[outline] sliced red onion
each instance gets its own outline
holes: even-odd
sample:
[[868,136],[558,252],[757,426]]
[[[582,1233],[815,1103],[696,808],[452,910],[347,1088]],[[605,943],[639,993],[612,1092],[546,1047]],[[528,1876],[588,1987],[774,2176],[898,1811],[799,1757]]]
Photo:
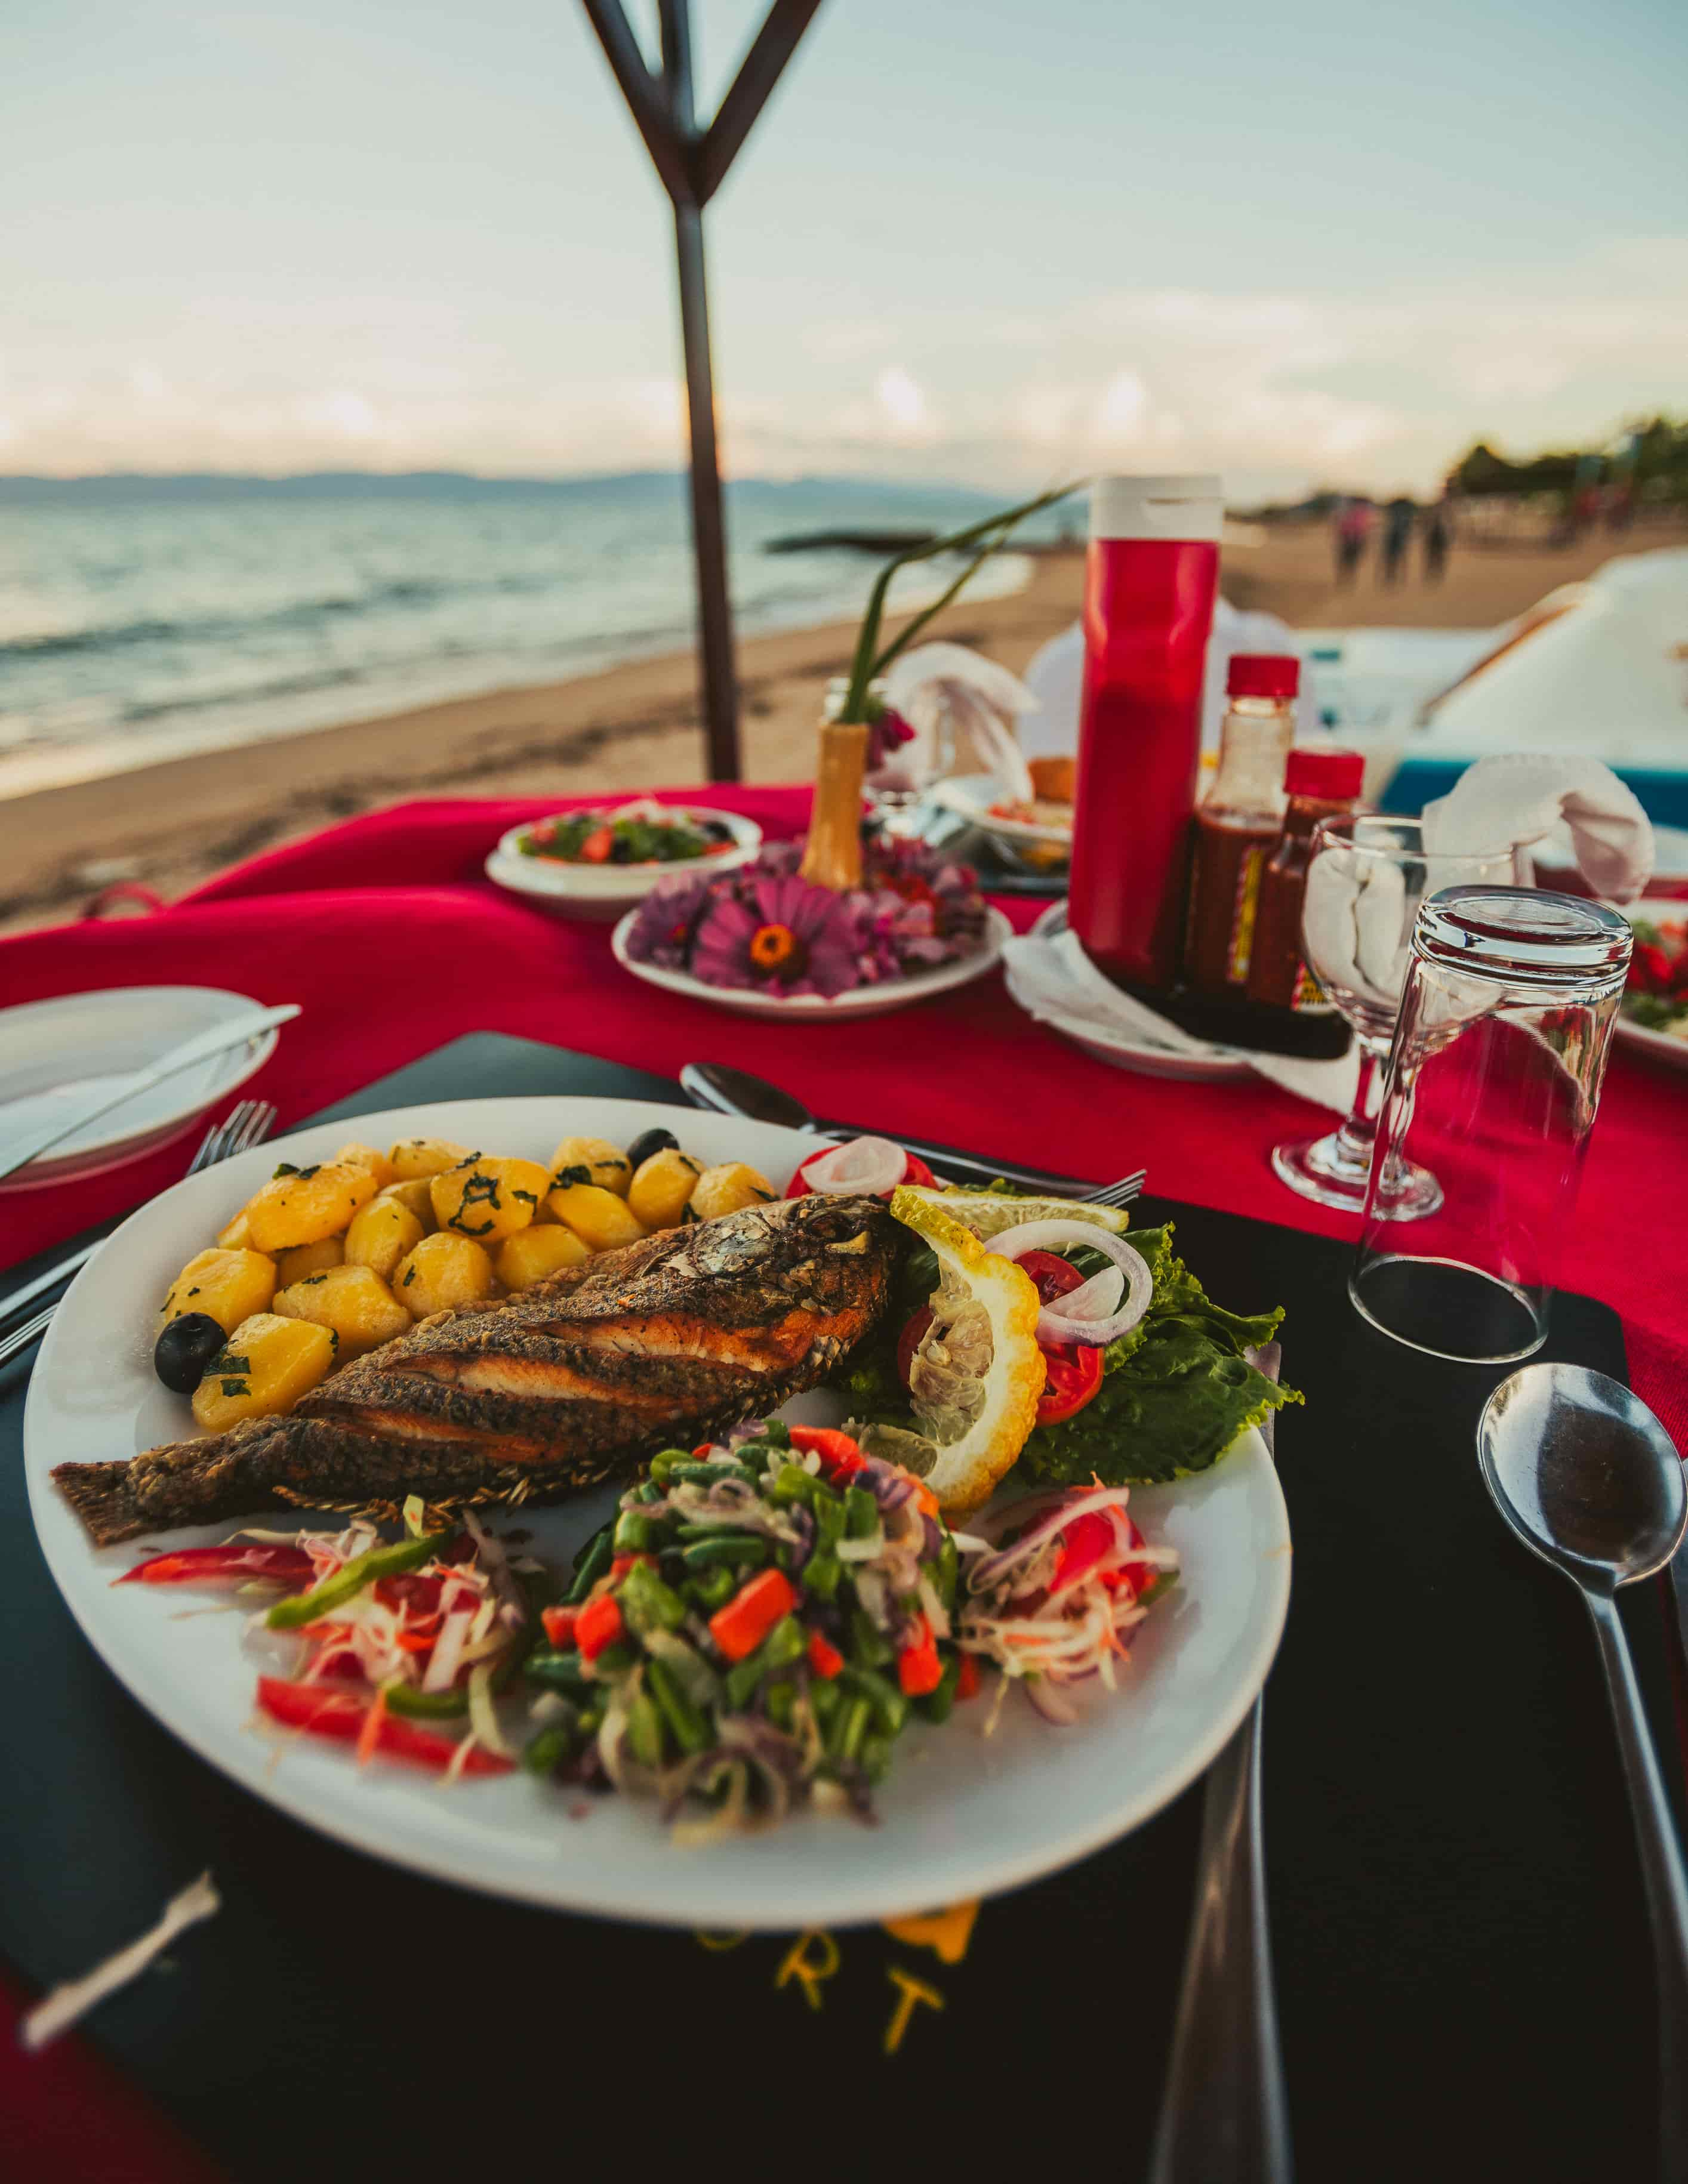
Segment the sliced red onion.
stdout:
[[1146,1262],[1123,1238],[1096,1224],[1081,1220],[1053,1218],[1020,1223],[988,1240],[990,1250],[998,1255],[1016,1260],[1026,1251],[1081,1245],[1107,1256],[1123,1273],[1126,1287],[1123,1303],[1103,1318],[1074,1315],[1070,1307],[1095,1289],[1093,1280],[1041,1311],[1037,1332],[1040,1342],[1105,1347],[1132,1329],[1146,1313],[1153,1295],[1153,1278]]
[[908,1156],[903,1148],[890,1140],[876,1136],[858,1137],[816,1155],[801,1165],[800,1173],[813,1191],[836,1195],[874,1195],[889,1192],[903,1181],[908,1171]]

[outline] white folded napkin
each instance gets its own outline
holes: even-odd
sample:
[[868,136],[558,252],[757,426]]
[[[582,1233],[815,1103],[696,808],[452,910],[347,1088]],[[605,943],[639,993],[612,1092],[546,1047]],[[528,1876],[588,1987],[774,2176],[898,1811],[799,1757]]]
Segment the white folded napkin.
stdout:
[[[885,677],[884,699],[914,731],[914,740],[891,755],[870,785],[885,788],[922,785],[940,773],[947,756],[954,758],[956,772],[975,771],[981,764],[996,777],[1007,799],[1031,801],[1034,789],[1026,760],[1009,724],[1020,713],[1037,710],[1039,701],[1017,677],[978,652],[951,642],[934,641],[901,655]],[[950,753],[944,751],[943,729],[949,730]]]
[[1425,804],[1423,813],[1424,847],[1432,854],[1470,854],[1512,844],[1528,845],[1544,839],[1562,820],[1569,828],[1579,867],[1596,894],[1622,903],[1643,894],[1655,865],[1652,823],[1635,794],[1609,766],[1594,758],[1512,752],[1484,758],[1469,766],[1446,795]]
[[1076,933],[1065,930],[1048,938],[1028,935],[1011,939],[1004,944],[1003,959],[1009,990],[1016,1002],[1037,1021],[1074,1035],[1154,1047],[1171,1053],[1240,1059],[1260,1076],[1300,1097],[1345,1115],[1351,1108],[1357,1082],[1357,1057],[1354,1053],[1337,1061],[1316,1061],[1221,1045],[1194,1037],[1143,1003],[1118,989],[1091,962]]

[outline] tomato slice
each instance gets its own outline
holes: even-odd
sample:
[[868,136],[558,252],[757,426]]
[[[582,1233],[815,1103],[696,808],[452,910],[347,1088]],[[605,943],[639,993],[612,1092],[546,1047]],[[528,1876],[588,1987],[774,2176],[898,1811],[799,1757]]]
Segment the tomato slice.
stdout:
[[1041,1425],[1063,1422],[1092,1401],[1100,1387],[1104,1372],[1104,1351],[1097,1346],[1040,1344],[1046,1365],[1046,1382],[1037,1407],[1037,1423]]
[[[1095,1397],[1103,1379],[1104,1351],[1099,1346],[1041,1343],[1046,1369],[1045,1388],[1037,1405],[1037,1423],[1041,1425],[1059,1423],[1076,1414]],[[1042,1303],[1048,1304],[1080,1287],[1086,1278],[1069,1260],[1051,1252],[1034,1250],[1022,1253],[1016,1262],[1032,1279]]]

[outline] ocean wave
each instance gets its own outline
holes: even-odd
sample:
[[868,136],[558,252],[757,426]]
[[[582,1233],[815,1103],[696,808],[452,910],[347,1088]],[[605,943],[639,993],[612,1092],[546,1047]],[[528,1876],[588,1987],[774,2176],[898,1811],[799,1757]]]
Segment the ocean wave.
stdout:
[[499,593],[533,593],[559,588],[567,581],[561,573],[541,576],[505,575],[495,577],[452,581],[408,579],[374,586],[360,593],[327,595],[291,602],[260,613],[165,619],[148,618],[0,640],[0,660],[36,660],[115,652],[154,644],[235,643],[266,632],[306,627],[333,618],[367,614],[388,608],[436,605],[447,600]]

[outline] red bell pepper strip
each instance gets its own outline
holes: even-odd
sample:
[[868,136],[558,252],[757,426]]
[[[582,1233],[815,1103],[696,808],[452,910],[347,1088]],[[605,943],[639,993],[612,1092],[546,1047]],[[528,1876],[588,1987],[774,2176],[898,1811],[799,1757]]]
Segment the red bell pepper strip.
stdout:
[[796,1606],[796,1595],[785,1574],[776,1568],[766,1569],[750,1580],[709,1621],[709,1629],[720,1651],[731,1661],[739,1662],[754,1652],[776,1624]]
[[808,1643],[808,1659],[814,1673],[828,1681],[839,1676],[845,1664],[841,1652],[830,1643],[819,1630],[811,1630]]
[[[382,1708],[372,1732],[369,1728],[372,1703],[357,1693],[327,1688],[319,1683],[302,1683],[267,1677],[258,1680],[258,1702],[261,1709],[276,1720],[303,1732],[359,1747],[361,1757],[366,1737],[369,1749],[442,1774],[451,1763],[457,1750],[456,1741],[416,1726]],[[478,1776],[511,1772],[512,1763],[478,1746],[468,1752],[458,1771]]]
[[548,1640],[553,1648],[559,1651],[573,1650],[576,1644],[575,1630],[580,1611],[577,1608],[567,1606],[554,1606],[545,1608],[541,1613],[541,1621]]
[[918,1618],[919,1637],[900,1652],[897,1662],[898,1679],[903,1692],[909,1697],[923,1696],[935,1690],[942,1679],[942,1665],[929,1621],[923,1616]]
[[955,1697],[958,1702],[966,1701],[977,1696],[981,1687],[981,1675],[977,1657],[970,1652],[963,1652],[960,1656]]
[[586,836],[580,845],[579,856],[584,862],[601,863],[608,861],[612,855],[615,838],[612,828],[606,825],[597,827]]
[[579,1610],[574,1624],[574,1641],[584,1658],[590,1661],[622,1635],[624,1626],[620,1609],[613,1593],[603,1593]]
[[802,1452],[815,1452],[820,1457],[822,1469],[830,1481],[850,1479],[864,1468],[866,1461],[854,1439],[839,1429],[796,1426],[790,1428],[791,1446]]
[[215,1546],[178,1550],[156,1556],[135,1566],[114,1583],[231,1585],[261,1580],[293,1589],[310,1585],[316,1565],[305,1550],[279,1544],[232,1540]]
[[1114,1549],[1117,1537],[1110,1513],[1095,1508],[1080,1514],[1060,1532],[1061,1552],[1048,1589],[1051,1597],[1082,1580]]
[[615,1556],[611,1563],[609,1575],[613,1585],[618,1585],[633,1568],[642,1565],[655,1570],[657,1567],[657,1557],[649,1552],[629,1553]]

